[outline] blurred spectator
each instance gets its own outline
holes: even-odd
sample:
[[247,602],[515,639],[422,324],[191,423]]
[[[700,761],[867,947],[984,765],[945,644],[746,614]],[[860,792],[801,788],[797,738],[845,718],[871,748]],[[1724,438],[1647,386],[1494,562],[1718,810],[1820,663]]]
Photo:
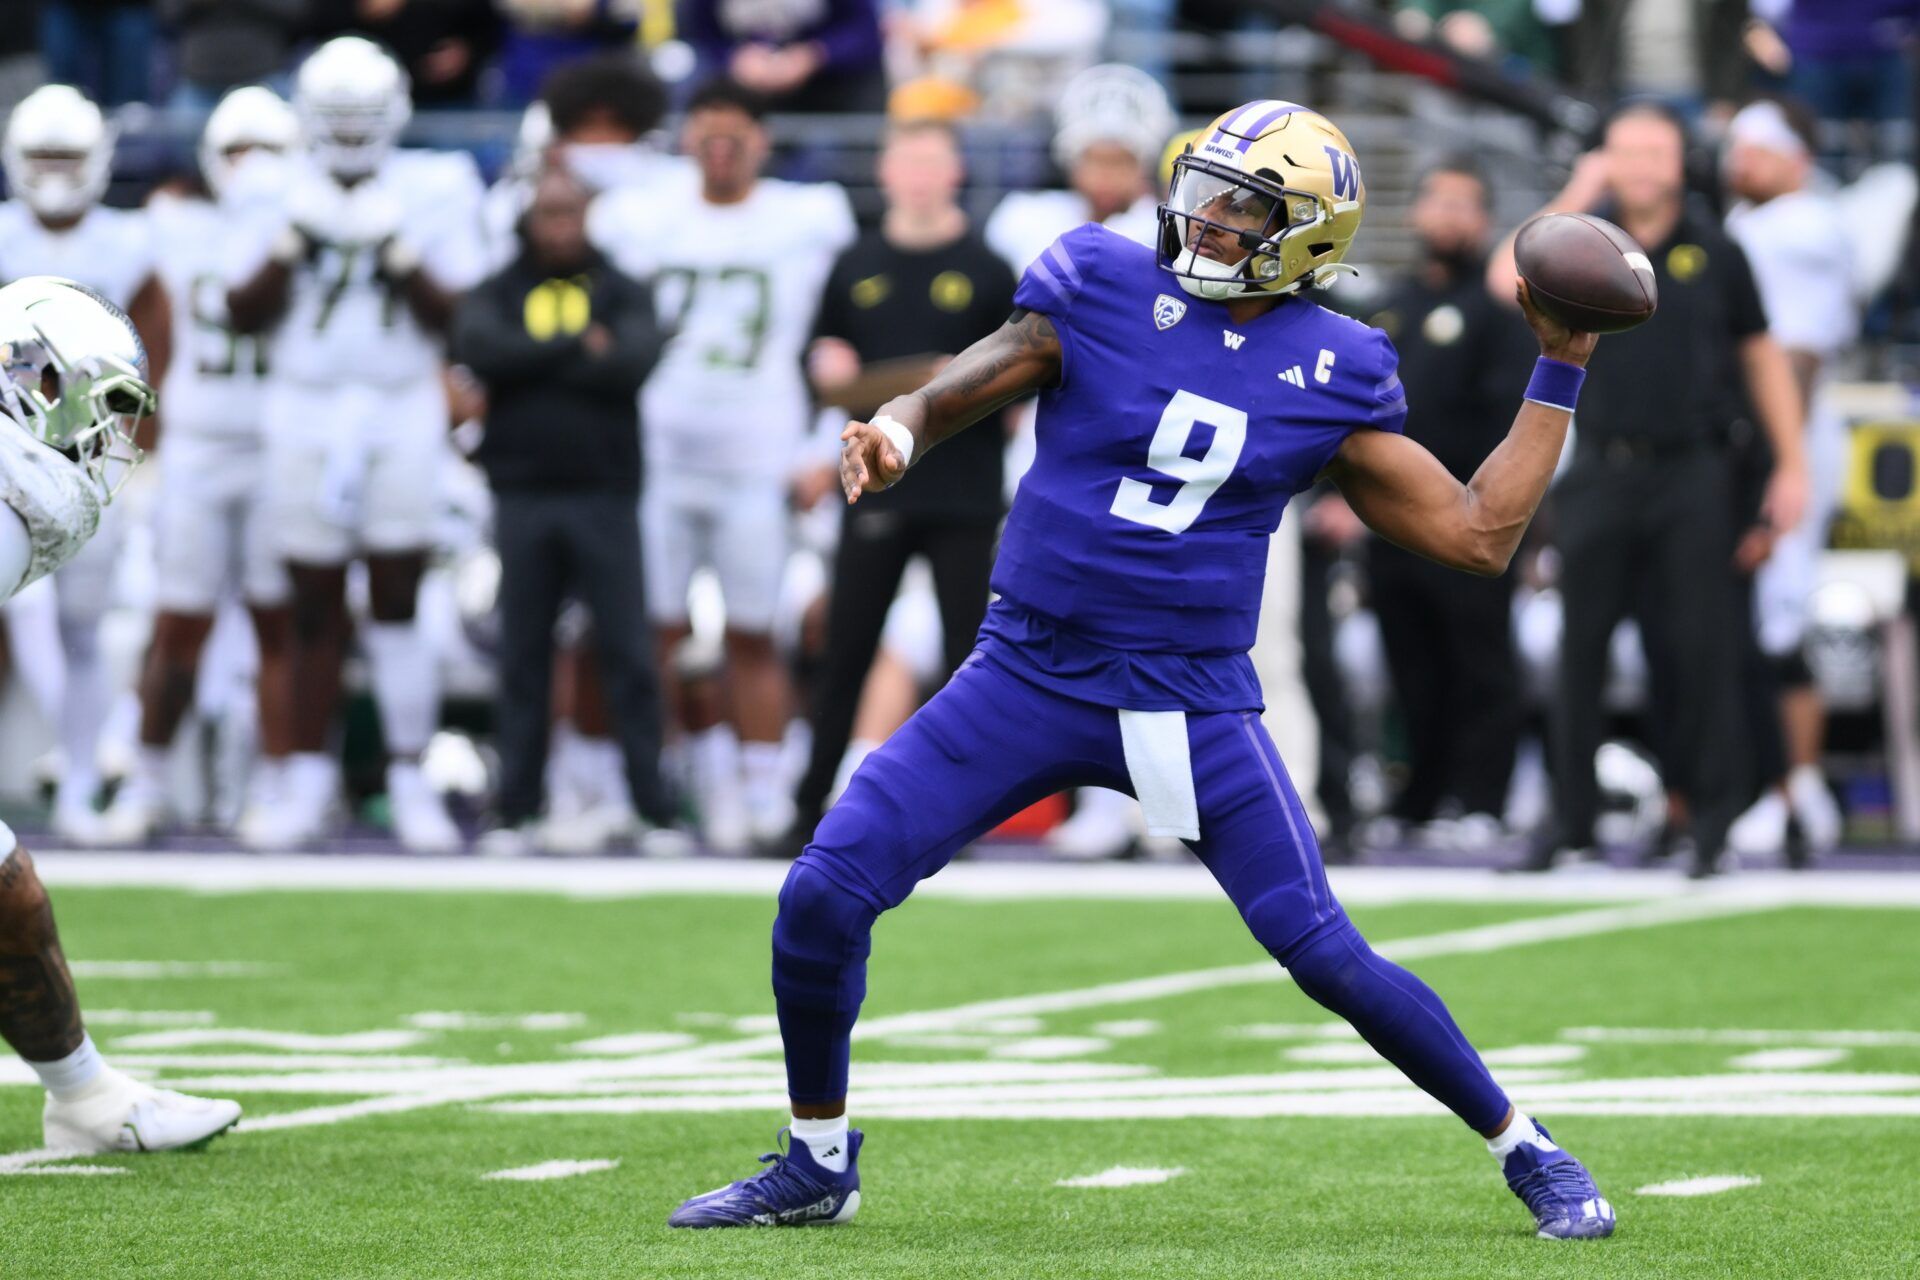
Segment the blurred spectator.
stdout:
[[593,53],[633,46],[641,0],[499,0],[498,7],[505,29],[498,65],[500,82],[495,94],[505,106],[522,106],[532,102],[549,75],[564,64]]
[[43,0],[39,13],[40,46],[48,81],[76,86],[104,108],[149,100],[156,24],[153,5],[142,3],[125,3],[120,0]]
[[276,79],[282,72],[297,35],[307,26],[311,0],[158,0],[157,11],[173,37],[177,75],[171,99],[173,108],[197,114],[209,112],[229,88]]
[[[1891,123],[1910,120],[1914,108],[1911,66],[1916,29],[1920,29],[1920,4],[1914,0],[1759,0],[1754,9],[1774,24],[1785,46],[1788,88],[1825,122],[1866,125],[1873,133],[1871,148],[1883,157],[1891,154]],[[1823,145],[1822,150],[1831,156],[1837,148]]]
[[1713,104],[1731,104],[1746,98],[1751,68],[1741,35],[1748,18],[1747,0],[1537,0],[1551,21],[1565,24],[1566,73],[1574,89],[1603,102],[1626,96],[1654,96],[1692,115]]
[[[840,254],[824,287],[810,359],[817,396],[864,420],[885,400],[924,383],[942,362],[994,331],[1013,310],[1013,274],[971,228],[956,199],[965,173],[958,140],[946,126],[925,123],[895,126],[878,159],[878,181],[887,203],[883,223]],[[1002,511],[1003,423],[997,414],[930,453],[913,480],[845,509],[833,572],[824,667],[815,690],[811,765],[798,787],[794,854],[810,840],[845,752],[862,690],[908,560],[923,555],[932,567],[945,643],[942,684],[971,650],[986,607],[995,536]],[[808,497],[837,493],[837,468],[828,466]]]
[[682,35],[696,49],[699,79],[725,75],[768,100],[775,111],[878,112],[886,108],[886,86],[877,0],[682,0],[678,7]]
[[912,78],[897,94],[892,108],[897,116],[910,117],[935,104],[949,117],[981,112],[999,120],[1022,121],[1051,107],[1067,79],[1097,58],[1111,17],[1102,0],[914,0],[894,27],[897,56]]
[[[1642,101],[1620,108],[1607,124],[1601,149],[1584,157],[1547,211],[1600,211],[1645,247],[1658,285],[1659,309],[1651,321],[1602,342],[1581,399],[1573,461],[1554,493],[1564,621],[1554,720],[1557,810],[1554,830],[1542,833],[1527,866],[1546,871],[1562,851],[1591,852],[1598,807],[1595,759],[1603,734],[1602,701],[1613,631],[1628,614],[1636,617],[1658,689],[1654,707],[1667,790],[1686,801],[1693,825],[1696,876],[1716,870],[1730,823],[1744,803],[1740,754],[1727,748],[1741,734],[1739,667],[1749,625],[1733,598],[1734,513],[1728,452],[1735,425],[1754,409],[1774,453],[1760,513],[1777,534],[1799,524],[1808,492],[1799,397],[1785,356],[1767,332],[1767,319],[1745,256],[1708,214],[1688,204],[1684,183],[1685,127],[1668,107]],[[1516,287],[1510,238],[1489,266],[1488,283],[1496,299],[1511,298]]]
[[471,105],[475,99],[481,69],[499,43],[500,25],[492,0],[311,0],[314,31],[324,36],[348,32],[363,35],[384,45],[408,72],[415,105],[429,108]]
[[[1784,726],[1785,758],[1760,776],[1767,790],[1732,829],[1731,842],[1739,852],[1776,857],[1786,848],[1790,818],[1813,851],[1830,850],[1841,834],[1840,814],[1819,766],[1826,713],[1803,652],[1819,558],[1841,487],[1846,447],[1844,425],[1821,391],[1828,365],[1858,334],[1858,314],[1851,292],[1852,256],[1846,216],[1813,167],[1814,123],[1800,105],[1762,100],[1746,107],[1730,122],[1724,166],[1729,193],[1739,201],[1727,214],[1727,231],[1747,252],[1769,316],[1771,333],[1785,350],[1806,410],[1811,491],[1807,519],[1773,541],[1755,580],[1758,643],[1772,669],[1764,683],[1778,689],[1777,721]],[[1761,716],[1775,716],[1775,707],[1761,707]]]
[[1466,55],[1491,59],[1510,58],[1539,75],[1553,76],[1558,64],[1554,43],[1538,12],[1540,6],[1533,0],[1407,0],[1395,15],[1395,26],[1405,35],[1417,39],[1433,37]]
[[523,250],[517,261],[474,289],[460,306],[453,335],[454,354],[486,385],[485,435],[477,455],[495,496],[495,535],[500,558],[499,817],[506,834],[492,838],[491,852],[511,852],[542,809],[555,620],[570,590],[584,599],[593,618],[600,668],[634,804],[650,823],[667,825],[673,817],[659,778],[661,711],[653,648],[641,603],[642,571],[637,513],[641,469],[636,395],[662,344],[650,289],[612,268],[586,239],[587,188],[564,169],[548,169],[519,225]]
[[[1377,538],[1369,546],[1370,592],[1407,737],[1409,775],[1390,812],[1402,824],[1447,823],[1429,833],[1442,845],[1483,847],[1498,837],[1521,721],[1520,684],[1512,641],[1513,573],[1494,578],[1465,577]],[[1493,301],[1485,286],[1485,258],[1491,227],[1491,190],[1486,178],[1466,156],[1445,161],[1422,177],[1408,217],[1422,259],[1414,271],[1391,288],[1382,308],[1369,322],[1388,332],[1400,354],[1400,373],[1411,409],[1406,431],[1464,483],[1505,435],[1513,397],[1537,351],[1526,327],[1512,310]]]

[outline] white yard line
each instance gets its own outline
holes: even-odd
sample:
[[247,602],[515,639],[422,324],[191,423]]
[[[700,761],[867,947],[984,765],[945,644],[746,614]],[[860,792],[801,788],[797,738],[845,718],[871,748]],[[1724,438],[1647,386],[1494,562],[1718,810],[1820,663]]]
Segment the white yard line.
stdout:
[[95,1176],[123,1174],[129,1171],[122,1167],[65,1164],[61,1162],[77,1158],[74,1152],[45,1148],[0,1155],[0,1176],[57,1175],[80,1176]]
[[552,1160],[529,1166],[499,1170],[482,1175],[482,1180],[527,1181],[543,1181],[573,1177],[594,1172],[613,1170],[621,1163],[616,1159],[593,1159],[589,1160]]
[[[628,897],[680,894],[773,897],[788,869],[778,862],[707,859],[484,860],[470,857],[404,857],[384,855],[36,852],[36,865],[49,885],[176,888],[207,893],[316,890],[477,891],[552,893],[586,897]],[[1754,872],[1699,885],[1666,870],[1515,877],[1467,869],[1338,867],[1328,872],[1335,892],[1348,906],[1420,901],[1586,903],[1678,899],[1791,901],[1810,906],[1920,908],[1920,875],[1895,872]],[[916,889],[916,896],[990,900],[1079,899],[1218,900],[1222,894],[1210,875],[1197,864],[1082,864],[979,862],[955,864]]]
[[1758,1177],[1742,1175],[1720,1175],[1688,1178],[1658,1183],[1638,1188],[1636,1195],[1690,1197],[1717,1194],[1736,1189],[1759,1185],[1762,1180]]
[[1678,1044],[1743,1046],[1817,1046],[1851,1048],[1920,1048],[1920,1030],[1856,1030],[1848,1029],[1814,1030],[1717,1028],[1627,1028],[1579,1027],[1562,1030],[1562,1039],[1585,1043]]
[[1115,1166],[1096,1174],[1058,1180],[1054,1185],[1058,1187],[1079,1188],[1115,1188],[1163,1184],[1187,1172],[1184,1168],[1153,1168],[1122,1166]]
[[115,1037],[114,1044],[117,1050],[153,1050],[195,1048],[210,1045],[229,1045],[299,1052],[333,1053],[348,1052],[384,1053],[417,1047],[429,1039],[428,1033],[420,1030],[382,1030],[336,1034],[313,1034],[249,1028],[194,1027],[140,1033]]

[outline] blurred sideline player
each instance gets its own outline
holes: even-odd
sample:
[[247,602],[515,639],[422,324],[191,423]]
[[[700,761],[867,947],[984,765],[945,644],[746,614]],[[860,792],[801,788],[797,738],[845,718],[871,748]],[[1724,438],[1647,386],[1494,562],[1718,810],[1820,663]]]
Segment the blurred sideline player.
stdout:
[[[0,153],[12,199],[0,206],[0,280],[46,273],[82,282],[131,316],[146,344],[156,380],[165,376],[168,363],[170,315],[166,292],[157,273],[149,222],[143,213],[101,206],[113,166],[114,138],[99,109],[71,86],[49,85],[24,98],[9,118]],[[53,829],[60,838],[85,845],[99,840],[97,745],[113,696],[100,645],[101,623],[110,606],[126,528],[125,510],[110,507],[95,538],[52,578],[57,637],[44,628],[45,613],[31,614],[32,596],[7,607],[17,663],[58,732],[64,763],[53,811]]]
[[[1070,189],[1009,193],[984,224],[984,238],[1015,272],[1021,272],[1063,233],[1089,222],[1101,224],[1145,246],[1155,243],[1158,233],[1157,168],[1178,120],[1164,89],[1153,77],[1131,66],[1109,62],[1078,73],[1064,87],[1054,109],[1053,159],[1068,179]],[[1073,814],[1046,837],[1051,850],[1068,857],[1101,858],[1119,856],[1133,847],[1139,823],[1137,807],[1123,794],[1104,788],[1079,788]],[[1026,404],[1015,411],[1012,475],[1023,470],[1032,453],[1033,408]]]
[[641,524],[649,606],[658,627],[670,691],[676,650],[691,634],[686,592],[697,568],[710,567],[719,581],[725,609],[725,724],[687,724],[686,761],[707,842],[724,851],[780,839],[793,823],[794,808],[782,743],[793,713],[789,679],[772,630],[791,542],[788,490],[813,413],[801,363],[823,283],[835,258],[855,237],[855,223],[846,195],[835,183],[801,184],[760,177],[771,150],[758,97],[724,79],[705,86],[688,103],[681,146],[701,170],[698,190],[624,188],[601,198],[595,208],[593,237],[618,267],[653,280],[663,320],[677,331],[643,390],[641,418],[647,448]]
[[197,156],[206,194],[157,193],[147,207],[160,270],[174,308],[173,331],[180,348],[163,388],[168,415],[155,517],[157,612],[141,685],[140,749],[135,769],[101,822],[103,843],[133,843],[149,838],[167,817],[168,750],[193,700],[199,661],[222,601],[235,590],[251,614],[259,659],[257,680],[261,753],[238,831],[243,842],[272,821],[269,809],[291,744],[289,658],[291,619],[286,571],[272,542],[261,494],[265,471],[260,416],[266,365],[262,340],[235,332],[226,319],[227,218],[219,202],[236,166],[251,152],[282,155],[294,148],[299,130],[291,108],[268,89],[252,85],[229,92],[207,119]]
[[413,852],[449,852],[461,838],[418,764],[438,721],[440,675],[434,652],[416,622],[417,596],[439,506],[440,477],[449,455],[441,343],[457,297],[484,274],[479,175],[468,154],[394,150],[411,111],[406,74],[377,44],[351,36],[332,39],[309,56],[296,73],[293,99],[305,150],[278,163],[262,156],[235,172],[232,203],[255,231],[228,301],[233,324],[241,332],[271,332],[269,373],[263,411],[269,516],[294,592],[294,745],[268,822],[251,833],[261,847],[294,845],[322,835],[339,787],[338,765],[327,749],[350,626],[346,603],[347,568],[355,558],[366,562],[370,616],[361,636],[390,762],[386,779],[396,837]]
[[1820,767],[1825,711],[1802,652],[1819,560],[1842,481],[1844,425],[1822,395],[1823,369],[1858,333],[1848,220],[1831,193],[1818,189],[1810,122],[1777,102],[1762,99],[1740,110],[1729,124],[1724,165],[1727,186],[1739,202],[1727,213],[1727,230],[1748,256],[1774,338],[1784,348],[1807,410],[1807,453],[1810,476],[1808,513],[1798,525],[1777,537],[1756,578],[1757,627],[1762,651],[1777,665],[1789,770],[1783,778],[1763,779],[1768,789],[1731,828],[1728,843],[1741,854],[1778,855],[1784,850],[1791,817],[1813,851],[1829,851],[1840,839],[1842,819]]
[[1439,562],[1487,575],[1504,570],[1553,475],[1595,339],[1544,318],[1518,290],[1543,352],[1507,436],[1465,485],[1402,432],[1407,404],[1387,337],[1299,296],[1339,271],[1365,209],[1358,161],[1344,135],[1327,119],[1289,102],[1257,101],[1226,113],[1177,161],[1157,253],[1091,224],[1065,234],[1025,272],[1012,318],[919,390],[846,427],[842,474],[849,502],[900,481],[927,450],[1021,394],[1041,393],[1038,452],[1008,516],[979,645],[954,679],[863,764],[785,880],[773,933],[773,984],[792,1104],[791,1147],[751,1177],[684,1202],[668,1221],[685,1228],[846,1222],[858,1210],[860,1133],[847,1127],[850,1039],[864,994],[872,924],[977,835],[1041,796],[1079,782],[1132,790],[1155,831],[1185,839],[1302,991],[1351,1023],[1372,1047],[1482,1136],[1543,1237],[1609,1236],[1614,1213],[1582,1166],[1509,1102],[1438,997],[1415,976],[1372,952],[1330,892],[1307,817],[1257,716],[1262,699],[1250,660],[1271,536],[1288,499],[1325,473],[1375,531]]
[[[136,458],[130,427],[154,406],[146,355],[129,319],[103,298],[69,281],[36,276],[0,288],[0,495],[0,593],[8,597],[71,559],[95,532],[113,488]],[[232,1126],[241,1114],[236,1102],[191,1097],[136,1082],[106,1064],[86,1032],[46,891],[28,853],[0,823],[0,990],[0,1035],[29,1064],[49,1092],[43,1116],[44,1144],[50,1150],[77,1153],[155,1151],[201,1144]]]

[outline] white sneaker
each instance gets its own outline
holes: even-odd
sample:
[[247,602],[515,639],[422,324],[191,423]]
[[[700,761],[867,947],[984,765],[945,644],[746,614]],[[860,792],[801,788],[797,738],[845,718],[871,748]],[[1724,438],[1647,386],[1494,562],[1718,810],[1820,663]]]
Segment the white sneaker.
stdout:
[[751,831],[745,810],[737,795],[713,794],[702,805],[701,838],[712,851],[725,855],[739,854],[747,849],[752,840]]
[[641,818],[638,823],[635,839],[636,850],[642,858],[671,859],[688,857],[697,851],[697,843],[688,833],[675,827],[654,827]]
[[51,817],[52,831],[59,842],[70,846],[91,847],[103,843],[101,815],[93,809],[89,799],[81,794],[79,788],[63,785],[57,793]]
[[97,835],[100,843],[117,846],[135,846],[149,841],[158,833],[166,818],[166,807],[159,788],[142,773],[136,771],[129,775],[116,794],[112,803],[97,821]]
[[1077,807],[1070,817],[1047,834],[1045,842],[1050,851],[1063,857],[1079,860],[1097,860],[1118,858],[1129,851],[1136,838],[1128,806],[1135,803],[1123,794],[1097,788],[1081,788],[1076,795]]
[[1793,815],[1798,821],[1810,849],[1816,852],[1829,852],[1837,846],[1843,832],[1844,821],[1843,816],[1824,777],[1815,765],[1802,765],[1791,770],[1787,782],[1787,799]]
[[524,823],[516,826],[501,826],[483,832],[475,841],[475,851],[478,856],[489,858],[511,858],[531,856],[539,852],[535,824]]
[[86,1154],[163,1151],[190,1147],[206,1142],[235,1125],[242,1112],[237,1102],[191,1096],[138,1082],[107,1066],[86,1097],[59,1102],[48,1096],[43,1115],[44,1141],[47,1148]]
[[540,847],[550,853],[565,856],[590,856],[605,853],[613,843],[637,830],[640,820],[630,807],[623,804],[600,804],[572,814],[555,814],[539,824],[534,837]]
[[257,851],[279,851],[315,841],[324,836],[338,791],[338,770],[332,758],[322,753],[296,753],[279,764],[272,781],[262,781],[261,804],[249,803],[249,811],[237,826],[236,833],[243,844]]
[[749,837],[755,844],[769,844],[784,839],[794,824],[798,811],[791,794],[782,790],[756,798],[748,817]]
[[389,803],[394,835],[409,852],[428,854],[447,854],[459,851],[463,844],[460,832],[449,816],[441,798],[431,787],[417,763],[409,761],[396,761],[389,764],[386,777]]
[[1776,791],[1769,789],[1734,821],[1727,833],[1727,847],[1744,857],[1773,858],[1780,856],[1785,848],[1789,811],[1785,798]]
[[250,848],[263,848],[260,837],[272,837],[274,816],[281,804],[286,785],[287,762],[283,759],[260,756],[253,761],[249,774],[246,793],[240,813],[234,824],[233,833],[240,842]]

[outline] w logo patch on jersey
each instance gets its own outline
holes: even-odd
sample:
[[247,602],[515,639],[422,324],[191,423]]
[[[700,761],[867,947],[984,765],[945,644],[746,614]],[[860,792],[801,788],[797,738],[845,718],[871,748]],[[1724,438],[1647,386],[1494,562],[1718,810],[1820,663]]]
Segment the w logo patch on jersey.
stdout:
[[1156,297],[1153,309],[1153,318],[1157,328],[1162,331],[1168,330],[1180,321],[1186,313],[1187,307],[1185,302],[1163,293]]
[[1323,149],[1329,157],[1333,192],[1337,200],[1350,201],[1357,198],[1360,185],[1360,175],[1357,162],[1352,156],[1332,145],[1324,145]]

